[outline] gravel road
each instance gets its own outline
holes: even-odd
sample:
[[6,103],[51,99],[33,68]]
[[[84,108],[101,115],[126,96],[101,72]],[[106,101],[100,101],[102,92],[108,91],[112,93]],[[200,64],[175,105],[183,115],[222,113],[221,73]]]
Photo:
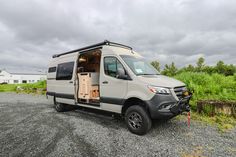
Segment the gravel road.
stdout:
[[211,156],[236,156],[236,129],[223,134],[218,132],[217,128],[200,123],[192,121],[190,129],[188,128],[185,120],[173,119],[167,122],[155,122],[153,129],[147,134],[143,136],[138,136],[131,133],[127,130],[125,125],[121,118],[113,118],[110,114],[95,113],[91,111],[80,109],[62,113],[58,113],[54,110],[53,105],[48,102],[45,96],[38,96],[22,94],[8,93],[0,93],[0,156],[183,156],[188,155]]

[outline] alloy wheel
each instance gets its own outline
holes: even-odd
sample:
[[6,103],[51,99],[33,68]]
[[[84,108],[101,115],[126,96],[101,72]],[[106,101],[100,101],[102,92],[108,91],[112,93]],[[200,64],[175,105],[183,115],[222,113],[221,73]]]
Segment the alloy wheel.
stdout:
[[134,129],[139,129],[142,125],[142,118],[140,114],[136,112],[132,112],[128,117],[128,124]]

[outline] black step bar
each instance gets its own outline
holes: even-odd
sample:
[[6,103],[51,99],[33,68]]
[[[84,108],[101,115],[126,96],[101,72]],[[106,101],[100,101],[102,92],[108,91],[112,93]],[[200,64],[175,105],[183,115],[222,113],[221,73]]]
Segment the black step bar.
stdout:
[[105,45],[115,46],[120,47],[126,48],[132,50],[132,47],[125,45],[113,42],[111,42],[107,40],[106,40],[103,42],[92,45],[81,48],[74,50],[59,54],[56,54],[52,56],[53,58],[60,57],[60,56],[69,54],[81,51],[83,51],[98,47]]

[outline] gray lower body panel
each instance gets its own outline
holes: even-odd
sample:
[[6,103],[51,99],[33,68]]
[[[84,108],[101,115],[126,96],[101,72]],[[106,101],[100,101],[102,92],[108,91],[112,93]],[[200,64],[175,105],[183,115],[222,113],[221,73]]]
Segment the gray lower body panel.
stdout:
[[156,95],[150,100],[145,102],[148,106],[150,115],[152,119],[153,119],[171,118],[185,111],[189,111],[189,101],[191,97],[191,96],[186,97],[178,101],[171,95]]

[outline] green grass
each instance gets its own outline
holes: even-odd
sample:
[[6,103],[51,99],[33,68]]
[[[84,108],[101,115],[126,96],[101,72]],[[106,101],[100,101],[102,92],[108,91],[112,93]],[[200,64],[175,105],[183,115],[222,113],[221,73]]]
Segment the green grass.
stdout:
[[209,117],[208,115],[195,113],[196,112],[192,112],[191,115],[191,119],[207,123],[207,124],[214,125],[218,128],[220,132],[225,132],[229,130],[230,130],[236,126],[236,119],[233,117],[232,117],[225,115],[220,114],[216,115],[213,117]]
[[[32,92],[33,93],[38,92],[36,91],[40,89],[42,90],[46,89],[46,81],[40,81],[40,82],[29,84],[8,84],[0,85],[0,92],[24,92],[28,93]],[[17,87],[19,87],[23,90],[17,90]]]
[[5,85],[0,85],[0,92],[11,92],[16,91],[16,87],[18,87],[14,84],[3,84]]
[[184,72],[175,76],[175,78],[184,82],[191,91],[193,91],[193,95],[192,99],[190,103],[191,103],[194,110],[196,109],[196,102],[199,100],[221,100],[223,101],[236,100],[236,75],[232,76],[226,76],[219,74],[212,74],[212,75],[204,73]]
[[[193,96],[190,102],[192,111],[196,111],[196,105],[197,101],[202,100],[210,100],[231,101],[236,101],[236,75],[232,76],[226,76],[219,74],[212,74],[212,75],[204,73],[184,72],[175,76],[175,78],[186,83],[187,87],[192,91],[193,91]],[[236,118],[225,115],[220,114],[216,115],[213,117],[211,117],[207,114],[203,114],[199,114],[195,112],[192,112],[191,117],[191,119],[204,122],[208,124],[217,126],[218,129],[222,132],[229,130],[236,126]],[[205,111],[205,113],[208,113],[210,110],[210,108],[204,108],[209,111]]]

